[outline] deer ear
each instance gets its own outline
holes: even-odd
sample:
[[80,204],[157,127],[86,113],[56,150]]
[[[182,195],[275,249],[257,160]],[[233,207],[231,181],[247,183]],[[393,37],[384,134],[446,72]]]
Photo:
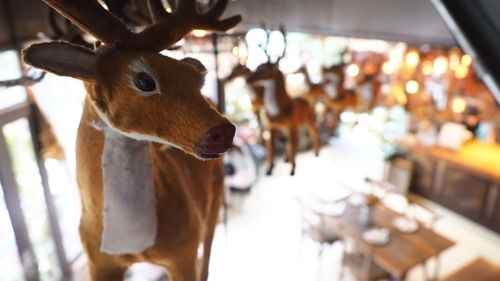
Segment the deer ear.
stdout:
[[32,45],[23,51],[23,58],[24,62],[33,66],[53,73],[59,75],[68,76],[82,80],[93,80],[95,67],[97,60],[97,55],[93,52],[82,47],[63,42],[53,42],[49,43],[42,43]]
[[180,61],[193,66],[202,74],[202,79],[200,82],[201,86],[202,84],[202,87],[205,81],[205,76],[207,72],[207,70],[203,64],[198,60],[194,58],[188,57],[185,58]]

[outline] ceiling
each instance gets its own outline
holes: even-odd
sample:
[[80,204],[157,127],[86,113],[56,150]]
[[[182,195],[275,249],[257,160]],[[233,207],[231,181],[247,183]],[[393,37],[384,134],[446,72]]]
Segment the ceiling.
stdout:
[[[425,43],[437,45],[454,45],[455,41],[433,6],[429,0],[285,0],[236,0],[231,2],[226,15],[238,13],[243,15],[243,27],[257,26],[264,22],[269,26],[277,26],[284,23],[288,31],[299,31],[320,34],[372,38],[407,42],[420,44]],[[47,19],[48,7],[40,0],[0,0],[0,49],[15,48],[14,39],[24,41],[35,38],[40,31],[51,35]],[[10,16],[15,32],[11,34],[8,23]]]
[[430,0],[297,0],[236,0],[231,2],[228,14],[238,13],[243,15],[243,25],[248,26],[257,26],[263,23],[277,28],[280,24],[284,24],[289,31],[300,31],[320,34],[382,39],[386,40],[401,41],[418,44],[426,43],[436,45],[456,45],[455,40],[433,5]]

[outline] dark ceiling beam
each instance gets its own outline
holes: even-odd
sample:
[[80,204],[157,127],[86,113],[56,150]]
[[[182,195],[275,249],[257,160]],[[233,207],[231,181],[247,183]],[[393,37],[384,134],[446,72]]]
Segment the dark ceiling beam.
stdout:
[[[458,42],[463,49],[473,58],[474,66],[478,74],[492,93],[499,106],[500,104],[500,67],[500,53],[498,50],[500,47],[500,25],[497,20],[497,15],[491,15],[491,13],[500,10],[500,5],[494,7],[493,2],[478,0],[431,0],[441,15]],[[487,11],[492,9],[494,11]]]

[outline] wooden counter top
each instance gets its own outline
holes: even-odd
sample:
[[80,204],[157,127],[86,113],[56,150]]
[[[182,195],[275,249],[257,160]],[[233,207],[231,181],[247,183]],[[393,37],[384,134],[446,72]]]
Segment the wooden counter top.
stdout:
[[466,169],[472,173],[485,177],[494,181],[500,184],[500,145],[486,143],[476,140],[471,140],[464,144],[460,151],[453,151],[435,146],[428,147],[417,144],[413,144],[407,141],[401,141],[397,143],[400,147],[416,152],[423,153],[435,158],[444,160],[458,166]]

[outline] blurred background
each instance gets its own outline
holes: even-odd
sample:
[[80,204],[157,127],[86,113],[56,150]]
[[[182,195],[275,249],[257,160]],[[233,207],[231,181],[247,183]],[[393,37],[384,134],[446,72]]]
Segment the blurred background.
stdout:
[[[242,14],[243,23],[222,35],[197,29],[162,54],[179,59],[189,56],[200,60],[209,71],[202,91],[237,127],[234,148],[225,155],[226,185],[225,201],[214,240],[210,280],[455,280],[500,280],[500,98],[498,69],[500,40],[500,4],[494,0],[381,0],[377,1],[359,0],[232,0],[225,15]],[[81,82],[33,69],[21,63],[21,50],[35,41],[66,40],[92,49],[100,45],[91,36],[82,32],[39,0],[0,0],[0,218],[0,280],[88,280],[86,261],[78,235],[80,201],[75,179],[75,139],[86,91]],[[320,155],[315,158],[307,129],[299,128],[297,167],[294,176],[290,176],[290,164],[286,162],[286,146],[290,139],[285,129],[272,139],[269,88],[260,93],[245,80],[260,64],[273,62],[284,76],[287,96],[306,100],[314,110],[321,143]],[[136,31],[150,22],[144,0],[102,0],[101,3]],[[127,280],[169,280],[163,270],[142,263],[130,270]],[[277,158],[272,175],[266,175],[269,142],[275,147]],[[200,10],[210,6],[212,1],[199,1]],[[176,1],[164,0],[164,7],[175,7]]]

